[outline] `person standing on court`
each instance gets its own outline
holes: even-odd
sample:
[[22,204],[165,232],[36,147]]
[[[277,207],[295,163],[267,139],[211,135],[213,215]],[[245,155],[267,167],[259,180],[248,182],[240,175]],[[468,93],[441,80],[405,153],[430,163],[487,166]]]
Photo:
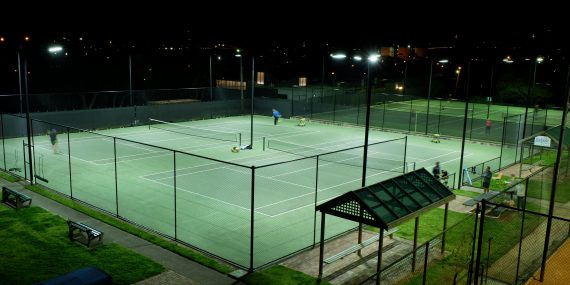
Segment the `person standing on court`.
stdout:
[[487,166],[482,176],[482,184],[484,192],[484,193],[488,193],[489,191],[490,183],[492,178],[492,174],[490,166]]
[[272,111],[274,119],[274,125],[277,125],[278,121],[278,120],[281,116],[281,113],[275,109],[272,109]]
[[488,118],[487,118],[485,122],[485,132],[487,136],[489,136],[491,132],[492,121]]
[[432,173],[435,178],[438,179],[440,178],[441,169],[440,168],[439,161],[435,163],[435,165],[432,170]]
[[50,138],[50,140],[52,147],[53,153],[56,154],[58,153],[58,147],[57,142],[58,144],[57,137],[57,130],[55,129],[50,129],[52,130],[48,130],[48,134]]

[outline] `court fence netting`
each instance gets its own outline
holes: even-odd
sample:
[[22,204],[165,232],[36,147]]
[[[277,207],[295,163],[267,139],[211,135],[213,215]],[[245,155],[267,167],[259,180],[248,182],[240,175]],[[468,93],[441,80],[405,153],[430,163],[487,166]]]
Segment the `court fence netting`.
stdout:
[[[362,160],[363,146],[307,155],[292,155],[287,161],[257,166],[243,165],[100,133],[37,119],[31,119],[31,151],[27,149],[26,128],[26,117],[18,115],[2,114],[0,118],[2,140],[0,169],[24,178],[72,199],[79,201],[112,215],[216,257],[241,268],[254,270],[272,263],[316,244],[320,215],[313,210],[317,204],[347,192],[361,187],[363,173]],[[370,162],[366,169],[366,186],[415,169],[415,163],[405,161],[407,137],[369,144],[368,150]],[[325,237],[331,238],[354,229],[358,224],[340,219],[330,219]],[[54,129],[58,132],[57,154],[53,154],[46,131]],[[397,161],[382,158],[383,154],[403,158]],[[31,159],[35,176],[30,177],[29,169]],[[276,142],[270,142],[271,147],[277,146]],[[165,124],[156,122],[153,127]],[[212,133],[217,140],[219,134]]]

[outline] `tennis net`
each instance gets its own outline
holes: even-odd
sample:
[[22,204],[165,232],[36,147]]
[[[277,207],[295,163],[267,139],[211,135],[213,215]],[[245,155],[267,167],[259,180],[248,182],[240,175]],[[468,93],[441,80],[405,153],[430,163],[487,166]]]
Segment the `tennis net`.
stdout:
[[198,137],[218,140],[235,142],[241,145],[241,133],[235,133],[218,131],[202,128],[193,127],[185,125],[163,121],[155,119],[149,118],[149,129],[153,128],[176,133]]
[[[304,157],[317,157],[321,160],[329,162],[358,167],[363,168],[363,146],[354,147],[335,151],[331,151],[277,140],[268,140],[267,145],[268,148]],[[374,157],[382,154],[374,153],[374,147],[377,147],[384,142],[378,142],[369,145],[367,164],[367,168],[385,171],[404,173],[409,171],[410,169],[415,170],[415,162],[406,163],[405,161],[401,161],[383,158]]]

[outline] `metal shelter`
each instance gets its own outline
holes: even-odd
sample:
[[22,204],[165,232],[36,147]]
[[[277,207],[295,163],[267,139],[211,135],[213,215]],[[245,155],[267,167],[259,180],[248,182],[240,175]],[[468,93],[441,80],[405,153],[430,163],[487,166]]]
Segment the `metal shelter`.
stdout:
[[[419,224],[419,216],[424,212],[438,207],[445,204],[444,231],[446,230],[448,206],[449,201],[454,200],[455,196],[447,187],[424,168],[416,170],[369,186],[348,192],[317,206],[315,211],[321,211],[320,255],[319,262],[319,278],[322,278],[323,268],[325,220],[327,214],[379,228],[379,249],[383,246],[383,232],[411,219],[416,218],[414,234],[414,250],[417,245],[417,232]],[[382,250],[379,250],[378,255],[376,284],[380,284],[380,272],[382,256]],[[445,235],[442,241],[442,251],[444,247]],[[415,264],[415,249],[413,259]]]

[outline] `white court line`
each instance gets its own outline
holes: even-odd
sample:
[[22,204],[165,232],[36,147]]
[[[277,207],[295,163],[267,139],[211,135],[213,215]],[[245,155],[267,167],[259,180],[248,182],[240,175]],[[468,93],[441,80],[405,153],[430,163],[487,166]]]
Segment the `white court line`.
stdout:
[[[262,154],[254,156],[243,158],[238,158],[231,160],[227,160],[230,162],[235,162],[239,160],[247,160],[247,162],[258,162],[268,160],[272,160],[276,158],[282,157],[286,157],[295,156],[295,155],[283,152],[279,152],[280,154],[276,156],[269,156],[266,154]],[[223,164],[222,162],[213,162],[204,164],[188,167],[181,168],[177,168],[177,172],[180,171],[189,169],[198,168],[210,165]],[[173,171],[163,171],[161,172],[157,172],[150,174],[145,175],[145,177],[155,175],[166,173],[170,173]],[[192,172],[188,173],[182,174],[177,174],[177,176],[191,175],[198,172]],[[220,167],[212,168],[209,170],[213,170],[227,168],[227,165]],[[322,143],[316,145],[331,143],[329,142],[324,142]],[[165,179],[170,179],[170,177],[160,179],[160,180]],[[261,158],[257,159],[250,160],[253,158]],[[203,171],[198,171],[201,172]]]
[[[96,165],[100,165],[96,163],[89,160],[86,160],[72,155],[71,158],[91,164]],[[38,146],[38,148],[45,149],[47,151],[52,151],[51,148],[46,147],[48,146]],[[60,153],[65,157],[70,157],[66,152],[66,154]]]
[[[202,147],[198,144],[194,146],[183,147],[178,149],[179,150],[191,149],[199,148],[199,150],[204,150],[216,148],[223,145],[228,143],[221,142],[216,144],[210,144],[210,147]],[[282,133],[274,137],[283,136],[291,137],[299,135],[311,134],[321,132],[319,131],[310,131],[312,132],[298,131],[300,132]],[[167,154],[156,155],[133,159],[127,160],[117,161],[120,162],[128,162],[145,159],[150,158],[154,158],[164,156],[169,156],[172,151],[164,150]],[[103,165],[114,164],[114,158],[107,158],[105,159],[93,160],[96,161],[100,161],[113,160],[113,161],[104,163],[94,162],[99,165]],[[116,158],[130,157],[134,156],[143,155],[144,154],[133,154],[135,155],[120,156]],[[149,154],[156,153],[163,153],[160,151],[150,151]],[[259,139],[255,142],[261,142],[261,139]],[[234,160],[244,159],[246,158],[238,158]],[[228,161],[234,161],[233,159]],[[182,139],[184,138],[179,138]],[[262,156],[264,155],[259,155]]]
[[[236,207],[242,209],[246,211],[250,211],[251,209],[221,200],[208,196],[195,192],[177,186],[175,190],[178,190],[196,195],[201,197],[219,202],[228,205]],[[174,187],[175,186],[171,185],[154,180],[138,176],[141,178],[158,184],[159,184],[170,187]],[[270,215],[255,211],[258,214],[270,217]]]
[[[299,157],[296,155],[284,152],[277,152],[281,154],[274,156],[268,156],[265,154],[244,158],[235,159],[230,161],[234,162],[241,159],[247,159],[247,162],[258,162],[268,160],[272,160],[276,157],[287,157],[294,156]],[[216,164],[220,164],[220,162],[214,162],[212,163],[204,164],[200,165],[177,169],[178,170],[183,170],[201,167],[204,166]],[[336,147],[351,143],[353,139],[343,140],[334,142],[346,142],[341,144],[335,144]],[[147,176],[164,173],[171,173],[171,171],[166,171],[145,175]],[[220,167],[212,168],[209,170],[223,169],[228,167],[227,165]],[[197,172],[191,172],[189,173],[181,174],[177,174],[177,176],[191,175]],[[330,144],[332,142],[323,142],[312,146],[318,146],[326,144]],[[256,158],[257,156],[262,159],[258,159],[250,160],[252,158]],[[162,179],[171,179],[169,177]]]
[[[299,172],[305,171],[306,170],[310,170],[315,168],[315,166],[311,166],[303,169],[297,169],[297,170],[270,176],[270,178],[277,177],[285,175],[293,174]],[[319,164],[319,166],[323,166],[341,164],[345,165],[347,164],[345,164],[341,163],[346,160],[350,160],[354,158],[355,157],[349,158],[342,160],[337,161],[339,162],[333,162],[322,159],[325,161],[328,163]],[[381,153],[382,155],[382,152],[372,152],[369,154],[377,154]],[[358,167],[362,168],[362,166],[353,166],[354,167]],[[394,168],[390,170],[393,170],[397,168]],[[347,165],[347,166],[351,166],[353,165]]]
[[[277,217],[282,215],[308,207],[314,207],[314,203],[311,203],[306,205],[295,208],[288,211],[282,212],[276,215],[270,215],[271,218]],[[333,186],[328,188],[324,188],[323,190],[317,191],[317,193],[325,191],[333,188],[339,186],[349,183],[355,182],[361,179],[354,179],[354,180],[341,184]],[[343,194],[339,194],[339,195],[329,198],[318,201],[316,202],[319,203],[325,201],[331,200]],[[289,199],[288,200],[294,199],[313,194],[314,193],[308,193],[300,196]],[[383,173],[379,173],[372,175],[366,176],[367,178],[385,173],[386,172],[381,172]],[[453,161],[458,159],[460,158],[454,158],[456,159],[448,160],[442,163]],[[266,207],[271,205],[273,204],[271,204],[255,209],[257,210],[261,208]],[[277,202],[276,204],[280,203],[281,202]]]
[[[274,215],[268,215],[272,218],[280,216],[300,209],[308,207],[314,207],[314,203],[312,203],[302,206]],[[361,178],[357,179],[355,179],[347,182],[326,188],[321,189],[323,190],[318,190],[317,193],[326,191],[336,187],[361,180]],[[317,203],[330,200],[342,195],[344,194],[340,194],[338,195],[330,198],[324,199],[317,201]],[[304,196],[311,195],[314,193],[308,193],[283,201],[286,201],[294,199],[303,197]],[[256,210],[269,206],[281,203],[281,202],[282,201],[256,208]],[[371,175],[367,175],[367,178],[382,174],[387,172],[389,171],[385,171],[375,174]],[[453,161],[458,159],[460,158],[454,158],[456,159],[449,160],[442,163],[441,162],[442,166],[445,163]]]

